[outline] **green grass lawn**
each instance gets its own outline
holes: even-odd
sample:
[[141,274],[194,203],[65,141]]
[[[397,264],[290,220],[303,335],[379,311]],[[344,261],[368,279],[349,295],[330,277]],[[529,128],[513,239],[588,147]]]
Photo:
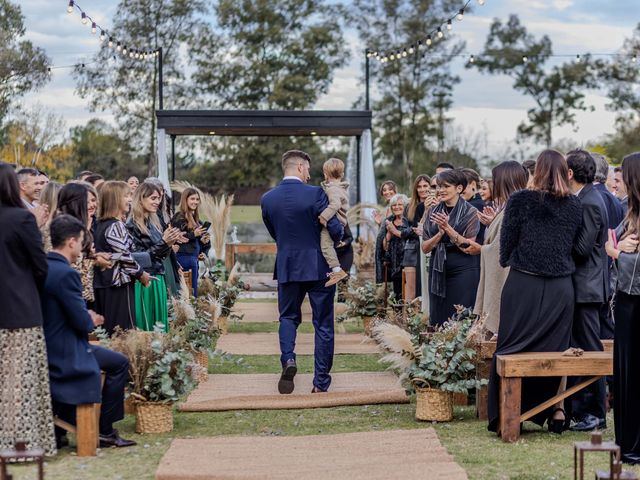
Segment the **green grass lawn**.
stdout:
[[[308,435],[398,429],[435,428],[443,444],[467,472],[471,480],[568,480],[573,478],[573,442],[587,439],[588,435],[567,432],[560,436],[550,434],[527,422],[522,439],[514,444],[506,444],[486,429],[486,422],[475,419],[474,407],[456,407],[454,422],[435,424],[416,421],[414,417],[415,406],[411,404],[397,405],[380,405],[298,410],[269,410],[198,413],[174,413],[174,431],[168,434],[138,435],[134,433],[135,421],[134,416],[128,416],[116,426],[123,436],[138,441],[138,446],[126,449],[101,450],[95,458],[77,458],[70,448],[63,449],[56,457],[47,461],[45,470],[46,480],[152,480],[160,460],[174,438],[192,438],[225,435]],[[213,355],[209,370],[214,373],[279,373],[278,356],[260,355],[241,356],[225,355]],[[380,355],[336,355],[334,362],[333,372],[356,371],[379,371],[385,368],[378,361]],[[604,468],[608,465],[607,455],[586,454],[586,478],[592,478],[595,468]],[[12,466],[9,471],[19,480],[35,479],[35,466]],[[313,356],[298,356],[298,365],[301,373],[313,372]],[[605,441],[613,437],[613,417],[608,418],[610,428],[604,432]],[[251,331],[255,324],[248,324],[243,331]],[[640,468],[636,467],[635,472],[640,474]],[[430,478],[425,471],[424,479]]]
[[261,223],[262,221],[261,209],[259,205],[233,205],[231,209],[231,224],[244,223]]

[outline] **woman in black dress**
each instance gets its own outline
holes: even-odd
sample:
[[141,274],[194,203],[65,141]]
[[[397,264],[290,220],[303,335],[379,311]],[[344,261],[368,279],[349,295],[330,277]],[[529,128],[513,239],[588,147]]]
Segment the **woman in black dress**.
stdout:
[[460,197],[466,186],[466,177],[460,169],[442,171],[437,175],[438,195],[439,203],[428,210],[424,224],[422,248],[423,253],[431,253],[429,268],[429,301],[430,321],[431,325],[443,325],[455,312],[455,304],[473,308],[479,279],[479,264],[474,257],[463,252],[469,245],[468,240],[474,241],[479,230],[479,222],[476,209]]
[[[387,180],[381,184],[379,193],[384,202],[384,215],[380,212],[376,210],[373,217],[374,221],[380,226],[376,239],[375,252],[375,265],[376,283],[382,283],[390,280],[389,273],[385,269],[385,253],[383,247],[383,241],[387,231],[385,221],[391,214],[389,206],[389,202],[393,196],[397,194],[397,185],[391,180]],[[386,266],[388,271],[388,264]]]
[[383,249],[385,253],[385,260],[388,264],[388,274],[393,283],[394,294],[396,301],[402,301],[402,280],[403,262],[405,250],[405,245],[410,229],[408,221],[404,213],[409,199],[403,194],[396,194],[391,199],[389,203],[392,214],[386,219],[385,224],[386,233],[383,239]]
[[624,158],[622,165],[622,177],[628,193],[629,209],[626,217],[616,231],[615,238],[611,231],[606,246],[608,255],[616,260],[618,272],[616,288],[614,350],[614,418],[616,443],[621,446],[622,462],[636,464],[640,464],[640,412],[637,407],[640,403],[640,350],[637,346],[640,341],[640,271],[637,264],[640,257],[638,250],[640,231],[640,151]]
[[[569,349],[574,305],[574,291],[571,276],[575,269],[571,251],[582,217],[580,200],[570,191],[567,164],[563,155],[556,151],[546,150],[538,157],[531,190],[518,191],[510,197],[505,210],[500,239],[500,266],[511,267],[502,292],[496,355],[523,352],[561,352]],[[557,377],[525,378],[522,383],[522,412],[526,411],[558,394],[561,379]],[[499,379],[494,355],[489,384],[489,430],[496,431],[499,420]],[[566,422],[562,408],[550,408],[530,419],[542,426],[548,419],[550,431],[561,434]]]

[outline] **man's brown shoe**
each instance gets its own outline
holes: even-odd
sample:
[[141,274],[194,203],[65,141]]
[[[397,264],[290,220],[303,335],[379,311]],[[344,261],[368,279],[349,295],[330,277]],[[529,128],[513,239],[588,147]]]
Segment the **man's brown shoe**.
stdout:
[[325,283],[325,287],[328,287],[334,285],[344,279],[348,277],[348,274],[343,270],[342,270],[335,272],[331,272],[329,275],[329,280]]

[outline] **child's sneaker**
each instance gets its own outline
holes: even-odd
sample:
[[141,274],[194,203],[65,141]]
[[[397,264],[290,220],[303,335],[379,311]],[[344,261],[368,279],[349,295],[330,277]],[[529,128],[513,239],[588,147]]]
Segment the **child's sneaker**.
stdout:
[[328,287],[334,285],[344,279],[348,277],[348,275],[344,270],[340,270],[335,272],[331,272],[328,276],[329,276],[329,280],[325,283],[325,287]]

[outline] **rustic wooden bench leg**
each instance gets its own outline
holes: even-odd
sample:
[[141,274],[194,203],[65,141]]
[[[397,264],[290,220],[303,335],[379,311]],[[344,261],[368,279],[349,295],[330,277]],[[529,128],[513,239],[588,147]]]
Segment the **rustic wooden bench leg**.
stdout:
[[521,383],[522,379],[518,377],[501,377],[500,392],[500,429],[502,440],[506,442],[514,442],[519,439],[520,431],[521,397]]
[[98,420],[99,412],[97,415],[95,410],[99,411],[100,404],[83,404],[76,406],[76,430],[77,454],[79,457],[86,456],[95,456],[98,443],[99,434],[98,427]]
[[[488,387],[486,385],[476,389],[476,414],[479,420],[488,420]],[[490,375],[492,359],[479,359],[476,368],[476,379],[488,379]]]

